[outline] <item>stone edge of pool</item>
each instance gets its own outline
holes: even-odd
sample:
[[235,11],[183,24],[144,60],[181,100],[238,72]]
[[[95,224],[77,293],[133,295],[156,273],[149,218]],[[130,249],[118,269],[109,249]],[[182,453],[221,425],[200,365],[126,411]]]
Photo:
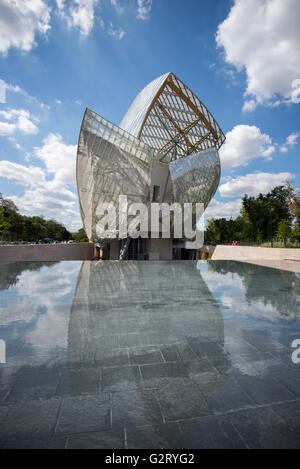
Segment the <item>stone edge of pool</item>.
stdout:
[[232,260],[270,267],[295,272],[300,273],[300,249],[278,248],[270,248],[246,246],[235,246],[217,245],[212,256],[212,260]]
[[[232,260],[270,267],[300,273],[300,249],[266,248],[261,247],[217,245],[215,248],[209,246],[208,252],[212,255],[211,260]],[[73,244],[28,245],[0,246],[0,262],[5,263],[24,261],[49,261],[80,260],[94,260],[94,243],[75,243]],[[205,252],[205,246],[201,249]]]

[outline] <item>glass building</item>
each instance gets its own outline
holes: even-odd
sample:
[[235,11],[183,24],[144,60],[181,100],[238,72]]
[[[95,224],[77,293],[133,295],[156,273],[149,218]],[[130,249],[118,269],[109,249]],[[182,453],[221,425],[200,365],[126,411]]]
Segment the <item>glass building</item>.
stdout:
[[[106,250],[106,258],[115,259],[123,258],[138,259],[172,259],[175,251],[181,259],[180,249],[184,253],[184,240],[173,239],[172,231],[169,239],[151,239],[145,235],[132,240],[124,235],[121,228],[126,219],[129,225],[135,215],[128,215],[127,207],[134,203],[143,203],[149,206],[151,202],[173,204],[202,203],[206,209],[218,186],[220,177],[220,163],[218,150],[225,140],[224,134],[212,115],[196,95],[180,80],[171,72],[159,77],[146,86],[135,98],[118,127],[89,109],[85,111],[79,137],[76,169],[80,211],[84,227],[90,240],[99,243]],[[119,207],[116,212],[115,223],[109,224],[111,228],[110,235],[103,238],[100,227],[103,219],[103,203],[113,212],[113,207]],[[119,205],[119,196],[127,196],[127,205],[120,209]]]

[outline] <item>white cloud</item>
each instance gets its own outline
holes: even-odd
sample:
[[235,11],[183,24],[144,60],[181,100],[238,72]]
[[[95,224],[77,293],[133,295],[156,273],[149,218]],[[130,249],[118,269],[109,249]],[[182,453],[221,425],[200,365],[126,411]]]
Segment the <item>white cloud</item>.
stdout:
[[53,218],[60,222],[70,230],[75,231],[83,225],[80,219],[79,212],[76,207],[77,197],[71,190],[59,188],[60,190],[51,188],[51,181],[46,181],[43,188],[35,186],[25,190],[23,196],[12,196],[8,195],[7,197],[13,201],[19,209],[21,213],[31,216],[35,215],[40,216],[44,216],[47,218]]
[[251,99],[250,100],[246,100],[243,105],[243,109],[242,107],[243,112],[249,112],[253,111],[256,108],[258,103],[255,100]]
[[60,10],[64,9],[65,5],[65,0],[56,0],[57,8]]
[[92,29],[94,24],[95,8],[98,3],[98,0],[77,0],[69,1],[67,5],[64,0],[56,0],[59,16],[66,21],[67,25],[69,29],[78,28],[80,32],[81,37],[83,38],[87,37]]
[[300,134],[300,132],[296,132],[298,133],[293,133],[288,136],[287,139],[287,145],[292,146],[296,145],[297,143],[298,138]]
[[17,85],[13,85],[8,83],[5,83],[6,92],[7,91],[20,94],[25,100],[27,104],[32,104],[43,110],[44,112],[49,110],[50,106],[45,104],[35,97],[30,95],[29,93]]
[[68,145],[63,142],[61,135],[50,133],[43,141],[43,146],[35,148],[35,155],[44,162],[48,173],[54,175],[54,178],[52,182],[53,187],[61,188],[67,185],[75,185],[76,183],[75,169],[76,163],[76,155],[77,145]]
[[10,48],[16,48],[26,52],[30,51],[36,44],[35,35],[40,34],[45,36],[50,28],[50,8],[44,0],[24,0],[21,2],[18,0],[0,0],[0,53],[6,55]]
[[298,142],[298,137],[300,136],[300,132],[296,132],[291,134],[287,137],[285,144],[280,147],[280,151],[285,153],[288,152],[288,149],[294,147]]
[[8,138],[18,150],[23,150],[23,147],[19,144],[15,138],[16,137],[10,136]]
[[27,134],[35,134],[38,132],[38,128],[29,118],[29,113],[24,114],[26,115],[22,114],[18,117],[18,129],[24,133]]
[[106,25],[103,19],[100,16],[99,20],[99,24],[102,30],[106,32],[109,35],[113,37],[118,40],[122,40],[126,33],[126,31],[121,28],[116,28],[114,27],[112,22],[108,22],[110,23],[106,26]]
[[253,110],[257,104],[277,105],[282,102],[290,103],[297,102],[300,91],[300,50],[299,46],[300,40],[300,0],[235,0],[228,17],[219,25],[216,36],[217,46],[224,48],[226,62],[234,66],[240,71],[245,69],[247,76],[247,88],[244,96],[249,97],[244,106],[244,110]]
[[208,269],[209,270],[201,270],[201,275],[206,284],[210,291],[218,296],[218,290],[225,291],[229,291],[229,289],[231,293],[239,293],[239,290],[244,291],[243,283],[242,279],[238,274],[229,272],[224,273],[220,274]]
[[51,184],[46,182],[44,187],[33,186],[35,188],[26,190],[23,196],[14,196],[10,197],[16,204],[20,210],[32,215],[34,213],[45,213],[45,211],[51,214],[58,214],[59,218],[63,221],[62,214],[67,215],[71,213],[78,215],[78,213],[73,210],[74,204],[76,197],[74,193],[66,189],[60,189],[59,194],[57,191],[50,188]]
[[114,37],[119,40],[120,40],[124,37],[126,33],[125,32],[122,28],[114,29],[113,25],[114,24],[110,23],[110,28],[109,26],[108,33],[109,35]]
[[136,16],[138,19],[145,20],[149,18],[149,16],[152,6],[152,0],[137,0],[137,12]]
[[292,89],[293,89],[291,97],[291,101],[296,104],[300,102],[300,78],[293,80],[292,85]]
[[111,3],[116,10],[118,14],[122,14],[124,11],[124,7],[121,6],[119,2],[119,0],[110,0]]
[[43,186],[45,182],[45,173],[43,169],[38,167],[32,167],[34,166],[27,167],[23,165],[4,160],[0,162],[0,176],[4,177],[8,179],[17,181],[21,185],[34,187]]
[[220,195],[223,197],[243,197],[246,193],[250,196],[256,196],[260,193],[267,193],[275,187],[275,186],[284,184],[286,181],[291,179],[295,177],[295,175],[291,173],[287,172],[275,173],[267,173],[261,172],[259,173],[250,173],[246,175],[233,178],[220,186],[219,189]]
[[[290,318],[287,316],[283,317],[278,307],[265,300],[261,299],[257,299],[249,301],[250,300],[246,297],[243,285],[240,289],[241,291],[236,295],[225,293],[221,296],[220,300],[223,306],[238,314],[249,317],[258,319],[260,321],[264,320],[273,321],[280,319],[288,320]],[[240,347],[238,343],[232,343],[229,345],[228,343],[227,348],[230,353],[230,346],[234,349],[234,346]],[[239,362],[238,356],[237,355],[235,366],[238,366]],[[235,279],[239,276],[237,275],[233,274]],[[234,351],[233,349],[231,353]]]
[[27,93],[24,90],[17,85],[14,85],[6,83],[5,84],[6,89],[15,93],[22,93],[20,94]]
[[16,129],[16,125],[11,123],[4,122],[0,122],[0,136],[7,136],[12,134]]
[[30,119],[30,115],[29,111],[22,109],[11,109],[5,110],[0,111],[0,116],[4,117],[7,120],[14,122],[6,125],[10,125],[11,133],[16,130],[20,130],[23,134],[34,134],[38,133],[39,129]]
[[267,134],[263,134],[258,127],[246,125],[236,125],[231,131],[226,134],[226,141],[220,149],[220,158],[223,167],[233,167],[244,166],[248,164],[248,162],[256,158],[261,157],[267,159],[271,159],[271,155],[275,151],[275,147],[272,143],[271,139]]
[[221,202],[215,199],[213,199],[210,203],[205,211],[205,219],[207,220],[210,218],[224,218],[228,219],[232,217],[234,219],[240,214],[240,210],[242,205],[242,199],[237,199],[233,201],[227,202]]
[[76,204],[78,196],[74,193],[75,187],[76,145],[69,145],[64,143],[60,135],[50,134],[43,141],[43,145],[34,149],[33,155],[41,160],[45,163],[45,168],[34,166],[27,166],[7,161],[0,161],[0,176],[14,180],[19,184],[24,186],[25,190],[23,196],[13,196],[7,195],[7,197],[13,200],[22,213],[30,215],[43,215],[52,217],[60,221],[74,230],[82,226]]
[[[8,299],[8,304],[0,308],[1,320],[1,324],[14,327],[14,323],[18,321],[26,321],[26,329],[19,339],[22,344],[29,344],[33,346],[33,352],[30,357],[31,364],[40,365],[48,363],[57,353],[58,348],[66,349],[68,345],[68,335],[69,315],[71,306],[70,301],[74,288],[74,284],[80,265],[79,263],[66,263],[50,266],[43,266],[40,270],[34,271],[25,270],[18,276],[18,282],[16,286],[17,294]],[[14,366],[24,365],[24,357],[21,352],[13,357]],[[63,305],[63,309],[56,306]],[[41,272],[42,274],[43,282],[41,282]],[[53,294],[49,295],[50,290]],[[40,313],[42,308],[43,314]]]
[[7,110],[1,110],[0,112],[0,116],[4,117],[6,120],[10,120],[14,117],[18,115],[19,110],[11,109]]
[[99,17],[99,24],[102,30],[103,29],[104,31],[105,27],[105,23],[102,17]]

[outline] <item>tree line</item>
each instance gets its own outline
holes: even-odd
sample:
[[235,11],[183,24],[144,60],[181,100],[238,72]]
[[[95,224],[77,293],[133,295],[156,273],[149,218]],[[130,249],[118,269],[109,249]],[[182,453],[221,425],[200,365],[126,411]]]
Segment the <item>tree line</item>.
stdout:
[[239,216],[235,219],[215,218],[208,219],[205,235],[205,243],[212,244],[227,244],[235,241],[245,243],[254,243],[271,242],[272,246],[274,240],[279,239],[283,241],[285,246],[288,240],[295,241],[299,241],[300,237],[300,192],[297,192],[289,181],[284,185],[277,186],[265,195],[261,193],[256,197],[245,195],[242,200],[242,205]]
[[[287,240],[300,241],[300,191],[297,192],[292,183],[288,182],[284,185],[277,186],[265,195],[261,193],[256,197],[245,195],[242,200],[242,205],[239,216],[234,219],[218,218],[212,218],[208,220],[205,235],[205,244],[228,244],[234,241],[252,244],[270,241],[272,246],[274,238],[282,240],[286,246]],[[62,224],[53,219],[47,220],[42,217],[21,215],[16,205],[9,199],[5,199],[0,192],[0,241],[21,241],[35,242],[48,238],[58,241],[67,241],[72,239],[78,242],[85,242],[89,240],[83,228],[74,233],[69,232]]]
[[49,238],[56,241],[67,241],[72,239],[78,242],[88,241],[83,228],[74,233],[69,232],[61,223],[53,219],[48,220],[38,216],[27,216],[19,214],[19,210],[13,201],[9,199],[5,199],[0,192],[0,241],[20,241],[37,242]]

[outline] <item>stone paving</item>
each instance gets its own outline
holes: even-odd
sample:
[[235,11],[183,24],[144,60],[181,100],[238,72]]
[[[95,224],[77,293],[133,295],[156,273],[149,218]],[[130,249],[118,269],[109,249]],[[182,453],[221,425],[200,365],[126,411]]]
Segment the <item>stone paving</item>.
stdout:
[[[4,306],[10,309],[17,319],[0,326],[0,337],[7,340],[7,364],[0,364],[0,448],[158,448],[182,449],[191,448],[300,448],[300,367],[291,360],[291,342],[300,336],[295,275],[261,267],[219,261],[197,265],[190,261],[166,262],[86,262],[76,266],[71,292],[63,295],[58,294],[62,281],[56,283],[58,269],[71,263],[60,263],[40,270],[34,281],[43,283],[47,275],[49,294],[54,297],[52,303],[38,295],[38,299],[29,303],[34,310],[28,319],[17,317],[17,302],[25,308],[27,299],[13,285],[0,292],[0,319]],[[45,321],[53,312],[52,328],[39,326],[39,336],[33,335],[40,321]],[[32,299],[39,286],[35,283],[28,295]],[[60,321],[63,311],[67,311],[65,326]],[[274,287],[261,288],[266,281]],[[66,340],[59,343],[59,334]],[[26,271],[19,275],[32,275]],[[73,278],[67,271],[67,279]]]

